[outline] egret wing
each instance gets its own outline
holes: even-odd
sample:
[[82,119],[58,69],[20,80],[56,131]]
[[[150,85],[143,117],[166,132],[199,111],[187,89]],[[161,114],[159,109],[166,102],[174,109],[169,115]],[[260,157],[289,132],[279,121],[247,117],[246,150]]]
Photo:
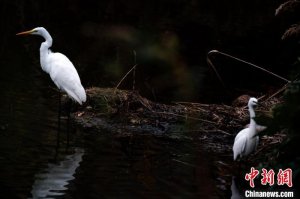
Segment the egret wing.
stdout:
[[246,128],[242,130],[236,135],[235,140],[235,141],[239,139],[240,137],[244,137],[242,136],[248,131],[246,130],[250,128]]
[[75,68],[72,63],[67,57],[60,53],[53,53],[51,57],[50,56],[51,62],[51,68],[49,72],[51,78],[58,88],[66,92],[73,99],[81,104],[81,103],[86,101],[86,94],[84,88],[82,87],[80,79],[78,74]]
[[234,160],[239,156],[241,156],[242,157],[245,151],[246,146],[247,144],[247,140],[245,135],[245,131],[243,130],[236,136],[233,147],[234,156]]

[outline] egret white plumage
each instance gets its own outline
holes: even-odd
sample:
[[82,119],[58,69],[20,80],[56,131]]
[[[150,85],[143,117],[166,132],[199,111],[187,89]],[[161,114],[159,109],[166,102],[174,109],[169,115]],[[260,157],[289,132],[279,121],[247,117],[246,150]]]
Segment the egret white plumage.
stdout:
[[80,105],[86,101],[86,93],[82,85],[77,71],[71,61],[64,55],[60,53],[55,53],[50,50],[53,40],[49,33],[44,27],[38,27],[31,30],[18,33],[17,35],[24,35],[29,34],[34,35],[38,35],[42,36],[45,40],[41,45],[40,50],[40,63],[43,70],[48,73],[55,84],[59,89],[67,93],[69,97],[79,103]]
[[257,125],[254,119],[255,117],[255,113],[254,109],[257,105],[258,101],[256,98],[250,98],[248,102],[248,105],[250,117],[250,122],[249,127],[242,130],[237,134],[234,141],[233,150],[233,157],[235,161],[238,157],[243,157],[248,155],[251,153],[257,148],[259,140],[258,134],[258,130]]

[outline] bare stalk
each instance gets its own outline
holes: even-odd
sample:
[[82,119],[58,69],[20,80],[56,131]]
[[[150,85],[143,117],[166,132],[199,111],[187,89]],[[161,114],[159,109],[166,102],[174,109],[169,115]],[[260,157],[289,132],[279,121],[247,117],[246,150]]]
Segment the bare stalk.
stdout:
[[225,89],[225,87],[226,87],[223,81],[216,68],[210,59],[209,54],[213,51],[210,51],[207,56],[207,63],[212,67],[214,71],[217,76],[217,77]]
[[218,77],[222,83],[224,86],[224,84],[214,65],[212,63],[209,58],[209,54],[210,56],[213,52],[214,53],[220,54],[225,56],[236,60],[246,64],[252,66],[265,72],[282,80],[288,83],[291,83],[291,81],[283,77],[268,70],[252,63],[246,61],[241,59],[228,54],[223,52],[221,52],[217,50],[213,50],[209,51],[207,56],[208,64],[213,68],[216,73]]
[[[132,89],[134,92],[135,88],[135,86],[136,80],[135,82],[136,72],[136,67],[135,68],[134,66],[133,75],[133,85]],[[135,66],[137,65],[136,55],[136,51],[134,50],[133,49],[134,61]]]
[[136,68],[137,64],[135,64],[125,75],[119,82],[116,87],[115,86],[114,93],[115,93],[118,88],[123,81],[130,73],[132,71]]

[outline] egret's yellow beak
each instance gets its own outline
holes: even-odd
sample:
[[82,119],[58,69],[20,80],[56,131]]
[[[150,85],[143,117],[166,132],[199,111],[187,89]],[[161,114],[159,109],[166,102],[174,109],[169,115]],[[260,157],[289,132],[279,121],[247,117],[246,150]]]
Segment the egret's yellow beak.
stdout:
[[17,35],[23,35],[30,34],[34,32],[34,28],[33,30],[26,31],[15,34]]

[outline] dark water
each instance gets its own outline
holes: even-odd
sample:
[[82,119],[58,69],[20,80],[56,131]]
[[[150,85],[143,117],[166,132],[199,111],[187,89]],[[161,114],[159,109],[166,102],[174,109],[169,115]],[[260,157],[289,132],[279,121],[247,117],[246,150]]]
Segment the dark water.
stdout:
[[230,194],[230,183],[223,182],[222,189],[218,186],[221,176],[216,176],[213,154],[203,150],[201,141],[188,137],[180,140],[149,135],[127,136],[116,136],[109,132],[86,132],[77,127],[73,126],[69,148],[66,142],[66,122],[63,117],[60,139],[60,147],[56,147],[57,123],[57,94],[50,79],[40,68],[37,57],[29,55],[23,48],[15,48],[4,53],[1,60],[0,87],[1,96],[0,101],[0,190],[1,198],[222,198]]

